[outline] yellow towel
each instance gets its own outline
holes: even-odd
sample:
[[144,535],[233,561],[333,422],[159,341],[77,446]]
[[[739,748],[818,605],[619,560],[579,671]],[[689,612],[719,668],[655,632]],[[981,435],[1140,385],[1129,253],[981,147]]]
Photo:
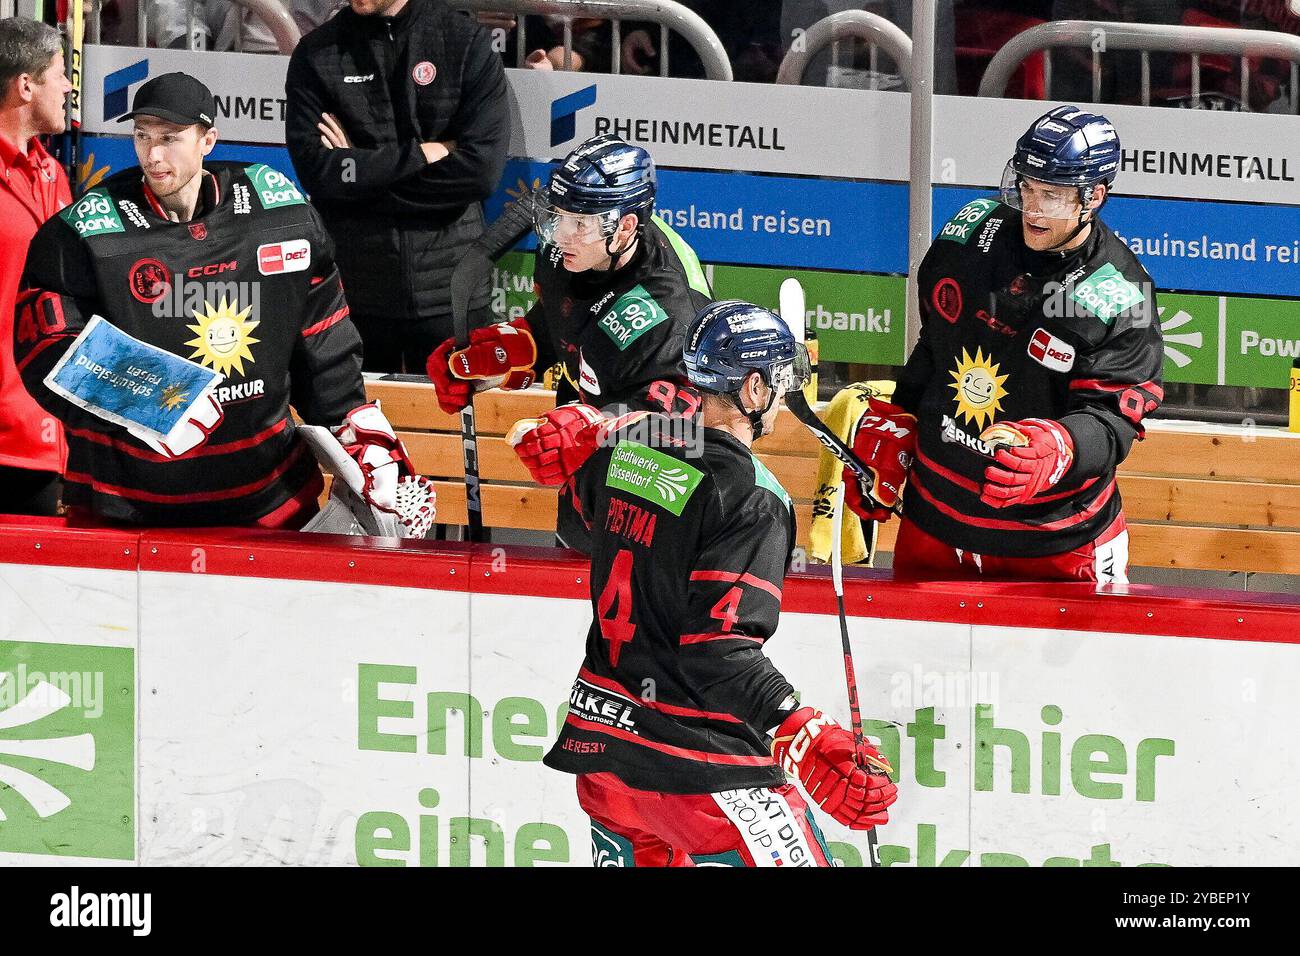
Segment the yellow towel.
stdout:
[[[809,535],[811,560],[825,563],[829,561],[832,532],[832,499],[843,478],[843,464],[823,447],[819,454],[816,492],[813,503],[813,515]],[[896,383],[889,381],[870,381],[855,383],[841,390],[822,410],[820,417],[843,442],[849,443],[852,431],[867,405],[869,398],[890,400]],[[862,522],[846,507],[842,516],[841,556],[845,565],[866,562],[869,566],[874,556],[878,524],[870,522],[871,540],[867,542]]]

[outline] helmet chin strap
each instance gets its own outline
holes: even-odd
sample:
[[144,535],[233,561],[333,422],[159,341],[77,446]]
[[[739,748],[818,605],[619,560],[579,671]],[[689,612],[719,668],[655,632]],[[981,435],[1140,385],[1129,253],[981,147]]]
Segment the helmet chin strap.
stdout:
[[609,268],[612,272],[617,269],[619,259],[633,249],[640,237],[641,226],[638,220],[638,225],[631,238],[622,249],[615,251],[613,246],[617,231],[606,239],[605,250],[611,259]]
[[777,390],[769,385],[769,399],[765,407],[759,410],[749,410],[745,408],[739,391],[731,393],[728,396],[737,409],[745,416],[751,428],[752,434],[752,441],[756,441],[763,436],[763,419],[770,410],[777,399]]

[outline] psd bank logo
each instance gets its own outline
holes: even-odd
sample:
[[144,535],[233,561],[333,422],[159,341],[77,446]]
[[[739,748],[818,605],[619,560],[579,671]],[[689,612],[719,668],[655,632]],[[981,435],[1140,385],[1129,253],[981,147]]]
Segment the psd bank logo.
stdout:
[[595,104],[597,97],[597,86],[594,84],[553,100],[551,106],[550,146],[554,147],[568,142],[576,137],[576,114],[581,110]]
[[7,852],[73,857],[132,860],[135,855],[135,708],[134,651],[130,648],[0,641],[0,854]]
[[149,60],[143,59],[106,75],[103,82],[103,107],[102,116],[104,121],[115,119],[129,111],[130,87],[146,79],[149,74]]

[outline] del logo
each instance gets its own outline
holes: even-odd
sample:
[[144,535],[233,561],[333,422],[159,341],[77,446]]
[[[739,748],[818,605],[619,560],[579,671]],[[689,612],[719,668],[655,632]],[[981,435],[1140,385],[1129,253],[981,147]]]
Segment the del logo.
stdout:
[[58,214],[82,236],[89,236],[113,233],[120,233],[125,231],[118,211],[106,193],[97,190],[89,193],[76,203]]
[[1028,354],[1040,364],[1052,370],[1063,372],[1069,371],[1074,365],[1075,355],[1074,350],[1062,340],[1052,335],[1044,329],[1040,328],[1033,335],[1028,346]]
[[134,653],[130,648],[0,641],[0,852],[127,860],[135,856]]
[[258,270],[263,275],[274,275],[283,273],[298,272],[308,269],[311,263],[311,247],[309,241],[300,239],[262,245],[257,248]]
[[283,174],[263,164],[256,164],[247,168],[247,173],[254,186],[255,192],[264,210],[289,205],[304,204],[305,200],[301,193],[291,180]]

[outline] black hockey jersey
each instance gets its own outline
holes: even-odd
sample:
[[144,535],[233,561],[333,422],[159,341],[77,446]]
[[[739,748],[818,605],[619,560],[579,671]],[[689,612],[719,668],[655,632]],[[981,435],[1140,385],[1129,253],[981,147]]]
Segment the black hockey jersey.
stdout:
[[682,355],[685,331],[699,309],[711,301],[711,292],[696,254],[669,226],[652,216],[631,260],[617,271],[571,273],[564,268],[558,247],[544,244],[537,250],[534,280],[538,300],[527,317],[539,345],[538,371],[562,361],[566,378],[558,397],[559,404],[577,399],[601,408],[624,405],[632,409],[672,410],[676,391],[651,390],[654,382],[687,383]]
[[587,639],[586,658],[574,684],[567,717],[546,765],[571,773],[612,772],[633,788],[674,793],[704,793],[736,788],[781,786],[786,778],[772,759],[765,731],[779,722],[778,711],[793,689],[762,651],[777,627],[783,582],[796,535],[790,498],[763,464],[729,433],[703,428],[702,454],[637,440],[636,425],[622,431],[618,442],[597,452],[576,475],[577,494],[594,537],[590,578],[594,617]]
[[[46,223],[30,245],[15,320],[15,358],[26,388],[41,405],[66,423],[69,453],[63,499],[109,520],[135,524],[192,526],[249,524],[292,499],[306,500],[319,492],[322,477],[309,450],[294,434],[289,404],[310,424],[337,425],[348,411],[364,402],[360,337],[351,323],[328,236],[314,210],[286,177],[265,165],[213,163],[206,167],[199,206],[191,222],[171,222],[135,167],[116,174]],[[60,399],[42,381],[95,313],[131,335],[213,369],[226,377],[216,392],[226,416],[205,445],[176,460],[163,458],[123,429]]]
[[[699,393],[687,383],[683,357],[684,334],[698,310],[711,301],[711,291],[695,252],[666,224],[652,216],[631,260],[619,270],[572,273],[564,268],[559,247],[543,244],[536,253],[535,279],[537,302],[526,316],[538,343],[538,372],[561,361],[565,375],[557,390],[557,404],[580,400],[616,416],[628,410],[653,410],[694,417],[699,407]],[[587,553],[591,544],[573,503],[562,493],[557,513],[557,531],[564,545]]]
[[[1019,211],[991,199],[976,199],[945,224],[917,271],[922,322],[920,339],[899,379],[894,401],[918,417],[918,448],[904,497],[904,513],[922,529],[955,548],[988,555],[1034,557],[1067,552],[1096,538],[1122,511],[1114,471],[1143,432],[1143,419],[1161,403],[1163,349],[1154,284],[1134,255],[1105,224],[1097,220],[1086,243],[1066,254],[1036,253],[1024,245]],[[1025,504],[994,509],[979,500],[984,473],[994,451],[977,438],[989,424],[1042,417],[1062,422],[1075,442],[1075,462],[1057,485]]]

